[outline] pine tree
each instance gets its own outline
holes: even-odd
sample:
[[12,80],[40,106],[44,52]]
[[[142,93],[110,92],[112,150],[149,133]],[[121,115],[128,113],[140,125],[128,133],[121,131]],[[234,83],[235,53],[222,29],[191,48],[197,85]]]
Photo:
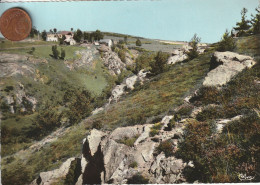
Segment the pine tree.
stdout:
[[238,22],[236,23],[237,27],[233,28],[237,31],[238,31],[237,37],[238,36],[242,36],[246,35],[246,34],[250,27],[249,22],[250,24],[250,21],[246,19],[246,14],[248,10],[245,8],[243,8],[241,12],[241,22]]
[[56,59],[58,59],[59,55],[59,52],[57,48],[57,45],[53,46],[52,45],[52,49],[53,57]]
[[234,49],[235,45],[234,40],[230,34],[228,30],[226,30],[222,37],[222,38],[218,45],[217,50],[220,51],[232,51]]
[[253,34],[257,34],[260,33],[260,6],[259,4],[258,8],[255,9],[257,12],[255,16],[251,15],[252,17],[250,22],[252,26],[252,29],[251,30]]
[[45,41],[46,41],[47,37],[47,33],[45,29],[41,34],[42,39]]
[[198,37],[197,34],[194,34],[194,35],[189,43],[189,47],[190,45],[192,49],[189,51],[185,53],[188,55],[188,60],[191,60],[197,57],[198,57],[199,54],[198,49],[198,44],[199,44],[201,40],[202,39]]
[[62,47],[61,50],[61,57],[60,58],[64,60],[66,55],[65,51]]

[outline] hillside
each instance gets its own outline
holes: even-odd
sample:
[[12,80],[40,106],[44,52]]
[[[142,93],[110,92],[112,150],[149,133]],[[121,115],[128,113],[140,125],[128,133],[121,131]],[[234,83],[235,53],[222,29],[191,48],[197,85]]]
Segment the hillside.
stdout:
[[[38,44],[33,54],[29,54],[32,44],[23,44],[24,49],[9,46],[0,52],[0,63],[6,73],[1,73],[1,96],[2,122],[1,126],[2,154],[2,170],[3,184],[28,184],[35,179],[45,180],[52,179],[48,174],[38,179],[39,173],[56,169],[64,163],[67,173],[54,178],[53,184],[69,184],[80,176],[76,161],[83,161],[82,152],[89,164],[81,167],[86,167],[86,177],[83,172],[83,183],[112,183],[110,179],[119,180],[114,182],[118,183],[126,182],[115,176],[109,176],[118,166],[109,165],[124,158],[114,149],[107,149],[115,152],[115,157],[109,158],[105,166],[98,163],[98,170],[93,172],[93,179],[87,173],[95,161],[100,161],[100,155],[108,155],[104,149],[112,143],[115,148],[119,147],[121,151],[127,151],[135,155],[136,149],[133,143],[141,136],[146,135],[143,141],[135,144],[137,148],[146,143],[154,145],[148,161],[159,160],[159,155],[165,162],[165,170],[169,161],[180,164],[173,176],[162,178],[162,168],[156,166],[158,179],[147,179],[150,174],[142,174],[142,165],[146,167],[148,163],[128,164],[121,168],[129,170],[129,175],[116,173],[125,180],[138,172],[138,178],[154,183],[185,182],[240,182],[235,173],[255,175],[253,181],[259,181],[259,174],[255,173],[259,166],[259,132],[259,73],[260,51],[260,35],[237,38],[235,52],[253,57],[256,63],[251,69],[245,69],[220,88],[203,87],[204,80],[211,70],[212,56],[215,51],[214,45],[194,59],[167,65],[161,73],[154,75],[148,75],[142,78],[138,76],[140,72],[133,67],[138,65],[138,61],[142,61],[141,66],[151,70],[146,64],[145,60],[156,60],[155,53],[137,50],[129,45],[125,48],[119,48],[112,51],[107,51],[90,47],[86,48],[78,46],[63,46],[67,54],[65,60],[57,60],[50,57],[51,45]],[[225,119],[226,123],[221,133],[217,133],[219,122]],[[126,53],[125,63],[120,59],[120,49]],[[90,148],[82,150],[82,140],[87,137],[87,141],[83,145]],[[149,41],[152,47],[157,47],[157,41]],[[124,128],[131,128],[134,134],[130,135]],[[104,171],[105,167],[105,180],[101,180],[101,175]],[[247,165],[249,172],[244,172],[243,165]],[[113,136],[113,132],[122,134],[117,137]],[[174,145],[174,153],[172,153],[172,141]],[[241,119],[232,119],[241,115]],[[129,37],[129,43],[134,42]],[[168,127],[173,128],[167,132]],[[167,49],[171,50],[180,46]],[[132,77],[139,80],[133,81]],[[116,74],[119,69],[120,74]],[[120,84],[123,88],[122,93]]]

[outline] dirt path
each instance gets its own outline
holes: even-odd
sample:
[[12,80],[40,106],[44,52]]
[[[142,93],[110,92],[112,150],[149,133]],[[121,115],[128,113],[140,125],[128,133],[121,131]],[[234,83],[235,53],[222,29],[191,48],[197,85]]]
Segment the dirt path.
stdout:
[[43,45],[33,45],[20,47],[16,47],[8,48],[0,49],[0,51],[12,50],[19,49],[29,48],[36,47],[48,46],[52,46],[56,44],[45,44]]

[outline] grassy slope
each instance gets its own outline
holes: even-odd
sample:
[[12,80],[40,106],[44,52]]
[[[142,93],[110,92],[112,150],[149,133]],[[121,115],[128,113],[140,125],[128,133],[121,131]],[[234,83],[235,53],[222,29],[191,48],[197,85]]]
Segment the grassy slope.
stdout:
[[[183,96],[197,85],[205,75],[208,70],[211,53],[206,53],[198,58],[182,65],[180,64],[175,65],[166,72],[156,77],[141,88],[123,97],[121,101],[116,104],[111,105],[106,111],[94,116],[91,116],[85,120],[79,125],[75,125],[70,132],[67,133],[56,141],[40,150],[32,154],[26,152],[26,156],[18,156],[14,159],[10,159],[6,158],[2,161],[3,169],[2,173],[5,181],[10,181],[6,184],[14,185],[18,182],[28,183],[40,173],[38,172],[49,170],[54,168],[61,164],[62,161],[71,156],[74,156],[80,154],[81,146],[81,140],[86,137],[86,133],[93,123],[98,122],[105,127],[114,128],[118,126],[138,124],[145,122],[148,117],[157,115],[166,112],[174,106],[179,105],[182,101]],[[21,173],[17,173],[17,166],[19,166]]]
[[[44,77],[43,81],[34,81],[35,75],[10,77],[1,79],[1,89],[5,89],[7,85],[17,88],[18,81],[24,85],[26,94],[35,97],[38,102],[38,108],[41,108],[44,104],[48,103],[55,107],[59,108],[58,104],[63,101],[64,92],[65,93],[67,89],[79,87],[89,90],[95,96],[99,96],[103,89],[107,86],[110,76],[100,60],[96,60],[90,68],[80,68],[80,70],[73,70],[71,71],[67,68],[62,60],[56,60],[46,57],[48,61],[48,64],[44,63],[33,64],[23,61],[24,65],[29,65],[38,70],[39,74],[38,79]],[[25,137],[33,124],[38,113],[36,112],[30,115],[12,114],[4,114],[4,118],[1,125],[6,127],[12,131],[12,142],[3,146],[2,156],[8,155],[26,147],[33,141]],[[47,56],[47,53],[51,51],[51,46],[42,46],[36,49],[34,56],[42,57]],[[84,49],[84,48],[69,46],[65,46],[64,49],[70,51],[68,57],[72,58],[76,56],[72,53],[78,50]],[[2,91],[1,96],[11,95],[14,93]],[[21,53],[26,54],[26,51],[19,50]],[[17,53],[17,50],[9,50],[15,53]]]

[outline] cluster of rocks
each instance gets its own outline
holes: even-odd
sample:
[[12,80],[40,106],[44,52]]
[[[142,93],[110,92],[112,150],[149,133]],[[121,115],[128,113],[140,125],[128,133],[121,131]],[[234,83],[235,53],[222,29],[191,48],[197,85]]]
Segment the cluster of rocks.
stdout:
[[[79,185],[84,184],[109,183],[122,184],[127,183],[127,179],[131,178],[134,174],[142,174],[145,178],[149,179],[149,183],[180,183],[186,181],[182,173],[183,170],[186,166],[193,167],[192,162],[186,163],[174,156],[167,156],[162,152],[157,154],[156,149],[160,143],[167,140],[171,140],[173,144],[172,150],[176,151],[178,144],[178,140],[182,138],[183,129],[182,125],[178,124],[172,130],[166,131],[167,124],[174,116],[166,116],[161,120],[162,127],[157,135],[153,137],[150,136],[150,131],[153,124],[149,124],[124,127],[120,127],[111,132],[93,129],[83,142],[82,156],[79,158],[71,158],[61,165],[59,169],[47,172],[42,172],[38,178],[33,181],[32,185],[41,185],[54,182],[66,177],[70,167],[71,162],[76,160],[81,169],[77,175],[78,179],[75,184]],[[133,145],[129,146],[119,141],[132,138],[136,138]]]
[[[167,64],[171,64],[171,65],[176,63],[181,62],[187,59],[188,57],[188,55],[186,53],[190,51],[192,48],[192,47],[188,45],[184,45],[182,48],[173,50],[172,55],[173,56],[169,57]],[[204,53],[205,49],[207,46],[206,44],[202,44],[198,46],[198,53],[200,54]]]
[[101,53],[102,51],[102,55],[101,55],[104,62],[104,64],[109,70],[110,74],[114,75],[118,75],[126,68],[126,64],[121,61],[121,60],[116,53],[111,50],[110,48],[103,45],[98,49]]
[[91,67],[93,63],[94,59],[98,52],[98,50],[96,48],[88,46],[87,49],[81,50],[75,52],[75,55],[79,57],[79,58],[73,61],[65,60],[64,62],[67,67],[71,70],[75,69],[76,68],[83,67],[81,66]]
[[143,71],[145,70],[140,70],[138,74],[136,75],[131,76],[125,79],[120,85],[116,85],[111,92],[111,95],[108,100],[108,103],[106,104],[102,107],[95,109],[92,113],[92,115],[94,115],[104,110],[104,108],[108,107],[111,103],[118,102],[121,97],[128,91],[126,90],[134,90],[136,83],[140,82],[140,85],[142,85],[146,79],[146,75],[150,72]]
[[[27,95],[24,90],[24,86],[20,83],[18,83],[17,88],[15,88],[12,94],[7,95],[3,98],[3,102],[5,102],[9,107],[9,111],[14,114],[16,112],[16,108],[19,107],[20,107],[20,111],[23,112],[32,111],[33,113],[36,109],[37,103],[38,102],[36,98],[32,96]],[[26,104],[28,105],[26,107],[25,103]],[[28,106],[29,103],[30,106]],[[28,110],[29,109],[31,110]]]
[[238,54],[233,52],[215,52],[212,57],[211,60],[211,68],[210,66],[211,71],[207,74],[203,83],[204,86],[219,86],[217,87],[224,85],[232,79],[232,77],[233,77],[246,68],[250,68],[257,63],[251,58],[253,57]]

